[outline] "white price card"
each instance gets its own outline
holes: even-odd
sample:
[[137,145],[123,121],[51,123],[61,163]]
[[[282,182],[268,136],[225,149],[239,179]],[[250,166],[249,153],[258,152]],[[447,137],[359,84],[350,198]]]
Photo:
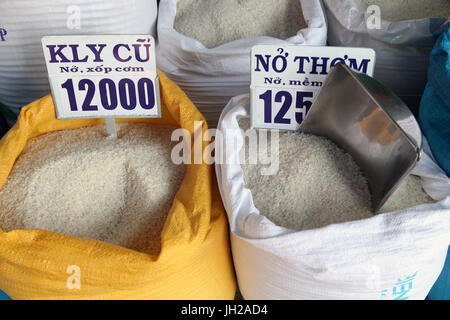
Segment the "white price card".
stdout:
[[297,130],[311,107],[331,67],[340,62],[346,63],[352,70],[372,76],[375,62],[375,50],[368,48],[331,47],[300,46],[257,45],[251,49],[251,83],[250,87],[251,107],[251,124],[253,128],[260,128],[286,130]]
[[159,86],[155,57],[155,42],[152,36],[148,35],[82,35],[78,36],[46,36],[41,39],[48,72],[49,80],[55,105],[57,119],[90,118],[98,118],[161,117]]

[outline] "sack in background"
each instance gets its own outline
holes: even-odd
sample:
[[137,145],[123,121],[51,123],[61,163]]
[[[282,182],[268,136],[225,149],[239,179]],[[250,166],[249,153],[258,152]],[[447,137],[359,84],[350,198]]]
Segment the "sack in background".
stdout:
[[196,40],[185,36],[176,31],[173,26],[176,15],[177,0],[162,0],[159,4],[157,62],[159,68],[166,73],[168,77],[179,85],[202,113],[208,122],[210,127],[215,127],[221,112],[223,108],[233,96],[247,92],[250,84],[250,51],[253,46],[266,44],[275,45],[326,45],[326,22],[321,0],[300,0],[304,17],[308,27],[298,31],[297,35],[285,40],[278,39],[271,37],[258,37],[236,40],[211,49],[206,48],[203,44]]
[[107,34],[156,34],[157,5],[156,0],[132,0],[114,1],[102,0],[98,1],[84,0],[60,0],[56,2],[49,0],[32,1],[22,0],[1,0],[0,5],[0,28],[5,29],[4,41],[0,41],[0,109],[10,125],[14,124],[22,106],[42,97],[49,93],[50,89],[44,56],[41,43],[41,38],[46,35]]
[[[450,28],[448,28],[437,41],[435,46],[431,54],[428,72],[429,76],[427,84],[421,101],[419,113],[419,120],[424,133],[428,140],[435,159],[448,175],[450,175]],[[450,246],[446,262],[442,272],[429,294],[429,299],[438,300],[446,300],[450,299]]]
[[365,47],[373,48],[376,52],[376,59],[374,77],[392,90],[417,114],[421,96],[427,80],[427,71],[430,53],[437,36],[450,24],[450,18],[408,20],[394,22],[383,20],[381,15],[380,29],[369,29],[366,24],[369,14],[360,10],[354,0],[324,0],[328,24],[328,43],[332,46]]
[[431,53],[429,69],[428,68],[429,79],[424,92],[421,102],[419,116],[419,121],[423,130],[424,134],[427,138],[434,156],[439,164],[447,173],[450,177],[450,25],[437,41],[435,47]]

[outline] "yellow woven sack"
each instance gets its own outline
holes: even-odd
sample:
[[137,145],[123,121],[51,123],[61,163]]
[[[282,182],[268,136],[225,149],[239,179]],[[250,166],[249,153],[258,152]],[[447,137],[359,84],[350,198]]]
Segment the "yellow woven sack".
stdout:
[[[14,299],[233,299],[235,294],[235,281],[229,248],[227,222],[211,166],[206,164],[188,164],[183,182],[175,197],[164,226],[161,237],[161,253],[156,257],[115,245],[95,240],[83,239],[42,230],[15,230],[4,233],[0,228],[0,289]],[[0,142],[0,188],[3,186],[15,162],[29,139],[52,131],[77,128],[103,123],[101,119],[56,120],[52,97],[49,95],[24,107],[17,123]],[[163,74],[159,72],[162,119],[124,119],[119,121],[129,121],[176,125],[193,133],[195,121],[204,121],[203,117],[182,91]],[[79,277],[78,285],[71,285],[74,275]],[[204,123],[203,132],[208,129]]]

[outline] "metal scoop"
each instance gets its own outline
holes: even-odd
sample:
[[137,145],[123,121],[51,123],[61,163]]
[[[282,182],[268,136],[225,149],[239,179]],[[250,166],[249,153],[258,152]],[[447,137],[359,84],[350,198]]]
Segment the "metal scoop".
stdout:
[[309,112],[300,126],[300,131],[326,137],[350,154],[361,169],[368,182],[371,195],[373,211],[378,211],[399,185],[408,175],[419,160],[422,143],[422,136],[420,128],[412,113],[404,103],[386,87],[367,75],[354,72],[342,62],[331,69]]

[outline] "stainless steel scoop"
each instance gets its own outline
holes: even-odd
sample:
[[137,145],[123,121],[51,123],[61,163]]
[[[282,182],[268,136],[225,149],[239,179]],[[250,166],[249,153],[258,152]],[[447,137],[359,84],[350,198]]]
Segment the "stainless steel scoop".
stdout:
[[420,153],[422,142],[422,136],[420,128],[412,113],[404,103],[387,88],[369,76],[354,72],[343,63],[339,63],[331,69],[316,99],[306,117],[300,126],[300,131],[326,137],[350,154],[361,169],[368,182],[371,195],[373,211],[378,211],[403,180],[414,167],[420,158]]

